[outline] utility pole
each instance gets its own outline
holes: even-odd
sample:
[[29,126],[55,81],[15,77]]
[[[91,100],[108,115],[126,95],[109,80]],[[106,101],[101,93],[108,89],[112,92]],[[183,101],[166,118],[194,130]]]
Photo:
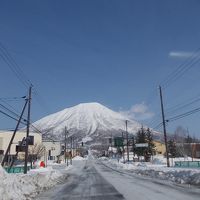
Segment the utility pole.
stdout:
[[112,136],[112,132],[111,134],[111,158],[113,158],[113,150],[112,141],[113,143]]
[[78,141],[76,139],[75,144],[75,154],[77,157],[78,153]]
[[[189,148],[191,152],[192,162],[193,162],[194,157],[193,153],[194,153],[193,143],[192,145],[193,142],[190,140],[189,136],[190,138],[189,134],[189,130],[187,127],[187,133],[188,137],[187,135],[188,139],[187,143],[189,143],[190,147],[191,148]],[[183,146],[184,148],[184,143]]]
[[125,165],[125,161],[124,150],[124,140],[123,131],[122,133],[122,140],[123,142],[122,147],[122,151],[123,161]]
[[67,136],[66,140],[67,154],[67,167],[69,164],[69,160],[68,162],[69,157],[68,148],[68,131],[66,131],[66,136]]
[[71,139],[71,148],[70,161],[71,166],[72,164],[72,144],[73,140],[72,135],[70,139]]
[[127,146],[127,160],[129,164],[129,143],[128,138],[127,125],[128,120],[125,121],[126,127],[126,132]]
[[167,163],[167,167],[170,167],[169,158],[168,146],[167,141],[166,126],[165,116],[163,102],[162,94],[162,90],[161,86],[159,86],[160,98],[161,105],[162,117],[163,125],[164,137],[166,149],[166,153]]
[[133,153],[133,161],[134,163],[135,151],[135,144],[134,135],[132,139],[133,145],[132,143]]
[[[65,128],[65,143],[64,150],[64,154],[65,164],[66,162],[66,134],[67,136],[66,125]],[[67,164],[67,166],[68,166],[68,165]]]
[[26,140],[25,155],[25,161],[24,170],[24,174],[27,174],[27,170],[28,158],[28,153],[29,137],[30,121],[30,117],[31,101],[32,86],[32,84],[29,88],[28,104],[28,109],[27,124],[27,129]]
[[72,156],[73,157],[74,157],[75,145],[75,138],[73,136],[72,143],[72,153],[73,151]]

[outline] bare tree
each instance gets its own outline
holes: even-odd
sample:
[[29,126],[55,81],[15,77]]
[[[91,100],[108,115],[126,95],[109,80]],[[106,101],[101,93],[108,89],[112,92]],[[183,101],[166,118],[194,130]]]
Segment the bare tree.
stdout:
[[44,153],[45,148],[43,144],[38,144],[36,143],[35,145],[31,146],[29,146],[29,155],[34,155],[35,159],[36,157],[37,159],[42,157],[43,155],[43,151]]

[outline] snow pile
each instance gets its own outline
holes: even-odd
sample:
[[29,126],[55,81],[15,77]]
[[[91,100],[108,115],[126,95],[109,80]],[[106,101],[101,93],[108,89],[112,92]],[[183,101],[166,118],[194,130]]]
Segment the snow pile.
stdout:
[[103,159],[101,159],[104,163],[113,168],[120,170],[122,170],[129,173],[129,172],[134,173],[138,175],[148,176],[152,178],[159,178],[159,179],[172,181],[181,184],[188,184],[198,186],[200,186],[200,169],[186,168],[175,168],[173,167],[167,168],[166,165],[161,165],[149,163],[139,162],[128,163],[124,164],[113,159],[107,161]]
[[26,174],[8,174],[0,165],[0,200],[21,200],[30,199],[35,196],[40,192],[47,189],[52,187],[65,178],[62,173],[57,170],[53,170],[50,166],[50,168],[44,168],[33,170],[32,170],[25,175]]
[[89,142],[93,140],[90,136],[85,136],[82,140],[83,143],[85,143]]
[[[36,189],[36,185],[35,187],[33,184],[31,184],[19,176],[18,176],[15,174],[8,174],[8,173],[4,171],[4,170],[0,165],[0,198],[1,200],[18,199],[27,199],[24,197]],[[25,191],[22,191],[23,190]]]
[[109,160],[108,157],[100,157],[99,160],[108,161]]
[[84,160],[86,159],[80,156],[76,156],[72,159],[75,160]]

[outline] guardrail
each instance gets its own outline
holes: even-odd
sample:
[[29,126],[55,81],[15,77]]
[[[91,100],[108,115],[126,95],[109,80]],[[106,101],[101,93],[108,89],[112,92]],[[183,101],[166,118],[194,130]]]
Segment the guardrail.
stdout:
[[[5,170],[9,173],[24,173],[24,166],[15,166],[10,168],[8,167],[4,167]],[[31,166],[27,166],[27,167],[28,172],[31,168]]]
[[200,168],[200,161],[175,161],[175,167],[179,167],[192,168]]

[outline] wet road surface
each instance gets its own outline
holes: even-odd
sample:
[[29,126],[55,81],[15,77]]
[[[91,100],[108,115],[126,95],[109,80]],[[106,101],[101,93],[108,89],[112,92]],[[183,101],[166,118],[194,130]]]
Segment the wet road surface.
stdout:
[[100,173],[96,170],[94,165],[89,161],[85,161],[84,167],[70,174],[69,178],[65,181],[68,182],[58,188],[51,190],[53,191],[48,191],[40,195],[37,199],[44,200],[50,199],[63,200],[65,199],[70,200],[124,200],[123,195],[122,195],[107,181],[102,177]]
[[132,200],[155,200],[159,199],[166,200],[199,200],[200,196],[200,189],[190,188],[165,181],[156,180],[147,177],[139,176],[132,174],[127,174],[122,171],[117,170],[110,167],[101,162],[94,160],[90,159],[86,161],[78,161],[73,163],[73,168],[67,172],[69,175],[64,184],[58,185],[50,190],[43,193],[38,196],[36,200],[60,200],[64,199],[69,200]]

